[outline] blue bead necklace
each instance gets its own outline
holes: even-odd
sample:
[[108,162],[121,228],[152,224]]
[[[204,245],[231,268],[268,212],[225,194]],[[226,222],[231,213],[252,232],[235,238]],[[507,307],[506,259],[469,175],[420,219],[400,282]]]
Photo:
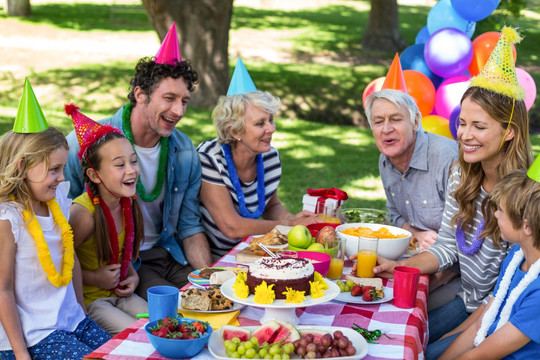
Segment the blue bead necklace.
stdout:
[[256,211],[252,213],[246,208],[245,195],[244,195],[232,157],[230,146],[227,144],[223,144],[222,146],[228,169],[230,178],[235,190],[239,204],[239,211],[242,216],[253,219],[259,219],[264,212],[265,208],[265,195],[264,172],[264,167],[261,153],[256,156],[257,170],[257,187],[258,207]]

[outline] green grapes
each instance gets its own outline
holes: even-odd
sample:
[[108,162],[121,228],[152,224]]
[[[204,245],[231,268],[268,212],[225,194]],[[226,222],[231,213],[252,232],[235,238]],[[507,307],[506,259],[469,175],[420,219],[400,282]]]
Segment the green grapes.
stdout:
[[236,338],[224,341],[224,346],[227,356],[231,358],[263,359],[290,359],[290,354],[294,352],[295,348],[292,343],[276,343],[272,344],[264,343],[260,345],[256,337],[252,337],[248,340],[243,342]]

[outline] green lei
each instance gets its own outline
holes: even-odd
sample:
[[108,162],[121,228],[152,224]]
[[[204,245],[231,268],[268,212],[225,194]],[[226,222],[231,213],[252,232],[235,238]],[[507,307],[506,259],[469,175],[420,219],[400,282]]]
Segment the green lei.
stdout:
[[[142,200],[146,202],[151,202],[157,199],[160,194],[165,176],[167,162],[168,148],[168,137],[160,137],[160,149],[159,162],[157,174],[157,181],[155,186],[151,193],[147,195],[147,192],[139,177],[136,185],[137,193]],[[123,132],[132,145],[134,144],[130,121],[132,106],[130,102],[123,107],[122,118]]]

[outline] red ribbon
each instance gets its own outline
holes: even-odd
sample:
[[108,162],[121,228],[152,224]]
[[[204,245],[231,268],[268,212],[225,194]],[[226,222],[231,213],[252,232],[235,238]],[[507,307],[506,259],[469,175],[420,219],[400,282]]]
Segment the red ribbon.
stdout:
[[316,197],[320,197],[332,199],[335,199],[339,201],[344,201],[348,199],[348,197],[347,193],[341,190],[336,188],[322,189],[309,189],[308,187],[307,191],[308,195]]

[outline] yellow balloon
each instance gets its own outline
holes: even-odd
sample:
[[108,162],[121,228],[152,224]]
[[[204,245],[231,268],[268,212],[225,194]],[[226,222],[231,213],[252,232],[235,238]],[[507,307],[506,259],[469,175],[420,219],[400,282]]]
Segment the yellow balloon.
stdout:
[[449,127],[449,122],[447,119],[437,115],[429,115],[422,117],[422,126],[425,131],[440,135],[454,140]]

